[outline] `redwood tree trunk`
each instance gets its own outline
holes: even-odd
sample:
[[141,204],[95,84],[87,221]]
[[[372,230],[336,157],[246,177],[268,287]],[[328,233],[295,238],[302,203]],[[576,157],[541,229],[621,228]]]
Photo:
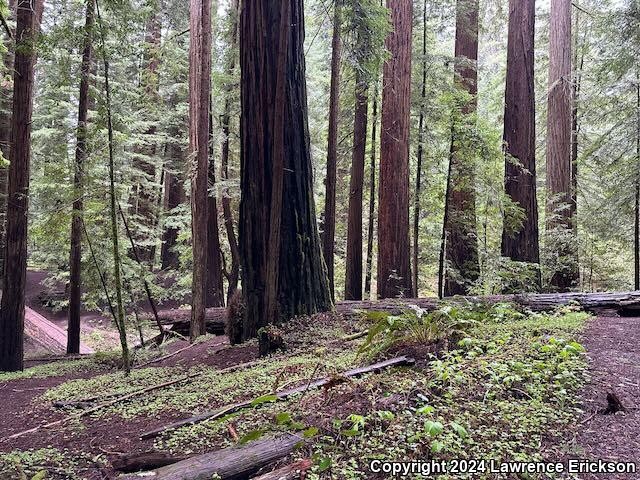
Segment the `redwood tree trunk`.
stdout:
[[67,354],[80,354],[81,300],[81,267],[82,253],[84,178],[84,166],[87,156],[87,122],[89,99],[89,87],[92,59],[92,42],[95,5],[94,0],[87,0],[86,12],[84,46],[81,67],[81,75],[79,91],[78,121],[76,140],[74,184],[74,197],[72,215],[70,239],[70,275],[69,304],[67,338]]
[[11,128],[7,199],[5,264],[3,280],[3,291],[0,309],[0,371],[17,371],[23,369],[23,341],[27,251],[27,233],[30,161],[31,151],[31,122],[33,101],[34,68],[36,57],[35,40],[39,25],[38,11],[42,8],[42,0],[17,0],[17,23],[15,37],[17,41],[14,65],[13,112],[11,123]]
[[341,0],[335,0],[334,7],[334,20],[332,42],[331,78],[330,94],[327,163],[325,185],[326,185],[324,219],[324,230],[322,236],[324,260],[326,264],[332,299],[334,295],[334,260],[336,193],[336,179],[339,109],[340,66],[341,48]]
[[535,0],[509,0],[509,23],[504,128],[504,140],[506,157],[505,166],[505,191],[512,201],[524,211],[525,218],[522,225],[513,226],[511,220],[505,217],[502,239],[502,255],[515,261],[533,264],[536,270],[539,284],[539,246],[538,209],[536,183],[535,134],[534,54]]
[[468,293],[469,287],[479,278],[479,265],[477,241],[475,179],[475,151],[473,133],[475,126],[475,113],[477,109],[477,90],[478,28],[479,5],[477,0],[457,0],[457,11],[455,57],[455,80],[457,87],[469,95],[469,100],[460,105],[454,119],[450,158],[450,164],[445,207],[444,240],[441,251],[441,264],[445,267],[440,276],[442,296],[462,295]]
[[[572,229],[571,214],[571,173],[572,169],[571,152],[572,135],[571,38],[571,0],[551,0],[549,70],[547,122],[547,156],[546,160],[547,176],[547,219],[546,224],[547,232]],[[552,286],[561,291],[568,291],[575,281],[575,270],[563,267],[556,271],[551,280]],[[558,253],[561,258],[572,255],[572,249],[563,241],[551,247],[558,249]]]
[[411,296],[412,291],[410,265],[409,222],[409,143],[411,88],[412,16],[412,3],[405,0],[387,0],[387,6],[390,10],[392,30],[386,40],[386,45],[391,57],[385,62],[383,78],[381,147],[378,226],[378,265],[377,288],[379,298],[389,298],[401,296]]
[[362,80],[362,74],[358,72],[356,82],[353,147],[349,197],[346,265],[345,300],[361,300],[363,282],[362,274],[363,260],[362,256],[363,248],[363,220],[362,216],[363,210],[363,192],[365,160],[367,137],[368,103],[367,85]]
[[242,197],[240,211],[240,242],[243,271],[243,292],[245,307],[243,338],[255,337],[259,328],[277,320],[329,310],[332,305],[325,265],[322,256],[316,222],[307,116],[307,102],[304,54],[304,13],[302,0],[245,0],[241,14],[241,132],[242,143],[241,162]]
[[208,235],[207,229],[208,215],[207,209],[208,197],[208,168],[209,118],[211,59],[211,0],[190,0],[190,71],[189,75],[190,153],[193,160],[191,180],[192,240],[193,261],[192,276],[192,313],[190,334],[191,340],[206,333],[204,314],[206,298],[205,294],[207,283],[206,279]]

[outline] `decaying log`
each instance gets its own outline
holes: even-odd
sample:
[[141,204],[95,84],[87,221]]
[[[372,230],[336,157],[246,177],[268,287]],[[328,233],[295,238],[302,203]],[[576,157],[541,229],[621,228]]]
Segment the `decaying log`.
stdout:
[[[448,303],[475,304],[514,303],[535,311],[547,311],[573,303],[580,305],[584,310],[597,313],[604,310],[612,310],[619,313],[634,311],[640,313],[640,291],[631,292],[531,294],[479,296],[456,297],[448,298],[441,301],[436,298],[403,299],[376,301],[344,301],[336,303],[336,312],[345,315],[351,315],[361,310],[384,311],[391,313],[400,313],[410,305],[416,305],[428,311],[434,310]],[[225,313],[225,308],[220,307],[206,309],[206,316],[207,328],[210,333],[224,333]],[[190,318],[190,309],[180,309],[160,312],[161,323],[178,325],[183,324],[188,325]]]
[[155,469],[176,463],[192,457],[190,456],[178,456],[157,452],[147,452],[143,453],[139,453],[119,456],[111,462],[114,470],[125,473],[131,473]]
[[[164,432],[191,425],[207,420],[214,420],[220,418],[248,407],[252,406],[254,400],[249,400],[243,402],[227,405],[215,411],[208,412],[169,424],[163,427],[146,432],[141,435],[141,439],[146,440],[157,436]],[[413,365],[416,362],[411,358],[403,356],[371,365],[350,370],[340,375],[344,378],[351,378],[360,376],[367,373],[378,372],[386,368],[397,366]],[[334,380],[334,377],[324,377],[294,388],[279,391],[274,394],[279,401],[292,395],[323,386]]]
[[304,439],[295,435],[287,434],[279,437],[255,441],[246,445],[236,446],[194,457],[148,472],[126,477],[128,479],[134,479],[142,477],[157,480],[210,480],[216,473],[221,480],[236,480],[245,479],[256,472],[261,468],[289,455],[299,444],[304,443]]
[[311,459],[305,459],[284,467],[277,469],[273,471],[253,478],[252,480],[296,480],[301,478],[301,474],[307,471],[314,465]]

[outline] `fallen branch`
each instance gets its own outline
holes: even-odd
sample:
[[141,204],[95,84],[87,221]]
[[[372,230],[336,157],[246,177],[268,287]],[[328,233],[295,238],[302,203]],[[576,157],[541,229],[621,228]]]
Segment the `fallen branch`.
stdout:
[[190,456],[176,456],[164,453],[156,452],[146,452],[119,456],[111,462],[114,470],[125,473],[132,473],[141,471],[150,470],[166,466],[191,458]]
[[[586,311],[597,312],[608,309],[620,311],[640,310],[640,291],[633,292],[575,293],[502,295],[453,297],[440,300],[436,298],[398,299],[374,301],[347,301],[337,302],[335,306],[336,313],[348,316],[358,315],[360,311],[383,311],[393,314],[402,313],[409,305],[415,305],[428,311],[432,311],[450,303],[480,305],[500,303],[510,303],[517,304],[534,311],[548,311],[574,303],[580,306]],[[208,331],[223,333],[226,309],[222,307],[206,308],[205,315]],[[164,324],[182,325],[187,326],[191,317],[190,309],[177,309],[159,312],[160,321]]]
[[14,439],[39,430],[49,428],[63,424],[69,420],[82,418],[102,409],[107,408],[114,405],[146,393],[173,385],[194,378],[203,374],[203,372],[199,372],[184,376],[174,380],[144,388],[106,402],[78,413],[59,420],[35,427],[6,437],[0,441],[0,443],[5,441]]
[[302,474],[308,470],[313,466],[313,462],[309,459],[305,459],[262,475],[253,478],[252,480],[291,480],[300,479]]
[[197,343],[192,343],[185,347],[179,349],[172,353],[151,360],[136,366],[133,368],[142,368],[155,363],[158,363],[173,357],[197,345]]
[[[206,420],[213,420],[218,419],[253,405],[254,400],[250,400],[224,406],[217,410],[205,413],[172,423],[160,428],[145,432],[141,434],[141,439],[146,440],[157,436],[165,432],[179,428],[196,424]],[[403,356],[382,362],[364,367],[353,369],[343,373],[340,377],[347,378],[353,378],[368,373],[377,372],[383,369],[395,366],[412,365],[416,362],[413,359]],[[297,393],[303,393],[311,389],[320,387],[329,383],[334,380],[334,377],[323,377],[323,378],[312,381],[301,386],[277,392],[274,394],[279,401]]]
[[297,446],[305,441],[302,438],[291,434],[287,434],[280,437],[260,440],[241,446],[236,446],[205,454],[196,456],[152,471],[126,477],[126,479],[147,478],[158,480],[198,480],[209,479],[213,477],[223,480],[241,479],[247,478],[262,468],[292,453]]

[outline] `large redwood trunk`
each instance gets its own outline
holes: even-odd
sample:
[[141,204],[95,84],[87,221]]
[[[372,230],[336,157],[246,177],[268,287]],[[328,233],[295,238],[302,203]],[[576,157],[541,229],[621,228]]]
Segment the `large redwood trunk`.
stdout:
[[441,256],[440,288],[441,296],[465,295],[479,276],[479,267],[476,219],[475,172],[476,153],[474,144],[475,116],[477,108],[477,91],[478,27],[479,5],[477,0],[457,0],[457,11],[455,55],[455,81],[457,88],[469,94],[469,100],[457,106],[458,110],[454,116],[446,199]]
[[207,276],[206,278],[208,235],[207,227],[208,217],[208,171],[209,119],[211,60],[211,0],[190,0],[190,63],[189,86],[190,138],[190,153],[192,157],[191,194],[193,264],[192,273],[192,312],[190,336],[192,340],[206,333],[204,314],[206,298]]
[[383,80],[381,146],[378,226],[378,265],[377,290],[379,298],[389,298],[401,296],[411,296],[412,291],[410,265],[409,222],[409,143],[411,88],[412,16],[412,3],[405,0],[387,0],[387,6],[390,10],[392,30],[386,40],[386,46],[390,53],[390,58],[385,62]]
[[33,102],[34,67],[36,58],[35,39],[39,26],[39,20],[42,10],[42,0],[18,0],[17,7],[16,45],[14,67],[13,110],[11,127],[7,199],[5,262],[3,281],[3,291],[0,309],[0,371],[17,371],[23,369],[23,342],[25,295],[27,258],[27,238],[29,181],[31,146],[31,122]]
[[[546,154],[547,184],[546,228],[548,234],[553,231],[560,232],[572,229],[571,185],[572,167],[571,154],[572,132],[572,86],[571,35],[571,0],[552,0],[550,22],[549,73],[547,105],[547,150]],[[575,270],[563,266],[555,272],[551,280],[552,286],[561,291],[568,291],[576,280]],[[552,241],[551,248],[555,248],[561,259],[574,255],[573,248],[564,241]]]
[[358,72],[356,82],[354,126],[354,135],[349,197],[346,265],[345,294],[345,300],[362,300],[363,279],[362,275],[363,261],[362,255],[363,249],[363,194],[365,161],[367,137],[368,103],[367,85],[362,80],[362,74]]
[[341,32],[341,0],[334,0],[334,18],[332,44],[331,77],[327,158],[327,163],[325,184],[326,190],[325,194],[324,229],[322,236],[324,260],[326,264],[331,294],[334,298],[334,256],[336,209],[336,179],[339,109],[340,83]]
[[303,0],[246,0],[241,11],[241,99],[242,105],[241,128],[242,147],[241,158],[242,195],[240,211],[240,241],[243,272],[243,294],[246,307],[243,334],[244,339],[256,336],[257,330],[269,323],[295,316],[329,310],[332,305],[325,265],[322,256],[316,222],[307,116],[307,100],[305,76]]
[[78,121],[76,136],[75,166],[74,179],[74,195],[70,239],[70,257],[69,302],[67,340],[67,354],[80,354],[81,300],[81,270],[83,223],[84,166],[87,156],[87,121],[89,101],[89,86],[92,61],[92,43],[95,5],[94,0],[88,0],[86,8],[85,33],[83,53],[80,73],[81,77],[79,90]]
[[536,185],[535,135],[534,49],[535,8],[535,0],[509,0],[509,23],[504,128],[505,158],[505,192],[517,206],[524,211],[525,217],[522,225],[513,225],[509,218],[505,218],[502,239],[502,255],[515,261],[530,263],[539,271],[539,244],[538,209]]

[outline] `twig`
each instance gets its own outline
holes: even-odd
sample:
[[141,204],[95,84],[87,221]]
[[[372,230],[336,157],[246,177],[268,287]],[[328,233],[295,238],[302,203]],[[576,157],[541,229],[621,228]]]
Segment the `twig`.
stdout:
[[179,349],[174,352],[164,356],[156,358],[136,366],[135,368],[142,368],[146,366],[166,360],[175,356],[191,348],[198,344],[194,343]]
[[0,12],[0,21],[2,24],[6,32],[10,39],[13,39],[13,35],[11,30],[9,26],[5,17]]

